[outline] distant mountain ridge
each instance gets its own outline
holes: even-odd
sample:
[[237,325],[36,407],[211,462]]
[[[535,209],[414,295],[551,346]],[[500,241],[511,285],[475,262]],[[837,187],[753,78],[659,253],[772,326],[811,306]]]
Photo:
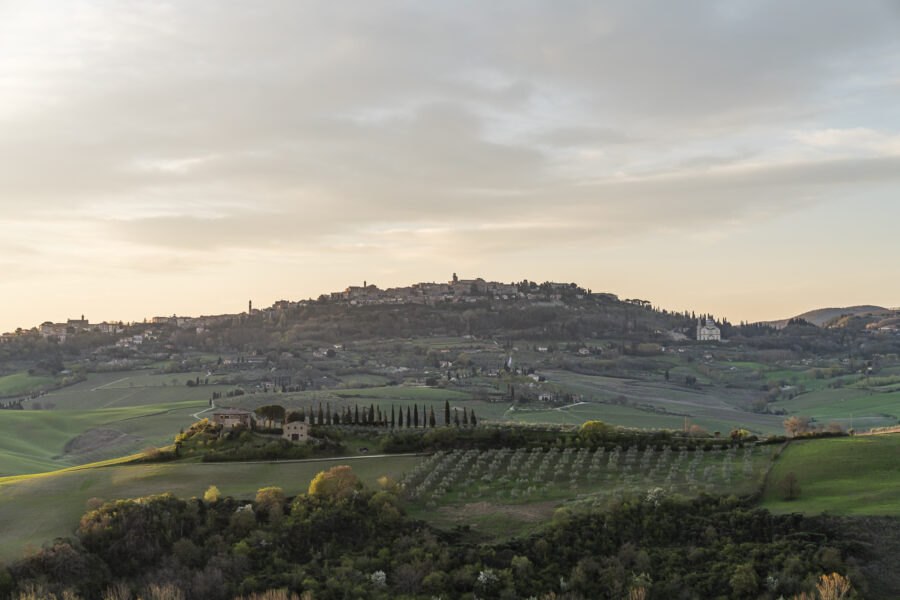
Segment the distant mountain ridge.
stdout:
[[888,308],[872,305],[859,305],[848,307],[839,307],[823,308],[809,311],[788,319],[766,322],[766,324],[780,328],[786,326],[791,319],[803,319],[817,326],[822,326],[833,319],[843,316],[853,315],[876,314],[881,314],[891,312]]

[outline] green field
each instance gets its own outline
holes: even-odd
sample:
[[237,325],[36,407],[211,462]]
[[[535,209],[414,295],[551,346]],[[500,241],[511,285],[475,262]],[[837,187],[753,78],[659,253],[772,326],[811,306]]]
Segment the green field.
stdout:
[[[86,410],[4,411],[0,418],[0,476],[56,470],[64,467],[107,459],[137,452],[151,445],[158,446],[170,444],[180,428],[194,422],[191,414],[206,407],[206,403],[186,402]],[[77,442],[66,451],[66,445],[73,440]]]
[[[777,459],[769,476],[762,500],[763,507],[778,513],[795,512],[814,514],[825,512],[847,515],[900,515],[900,434],[832,438],[792,442]],[[784,501],[777,484],[790,471],[796,475],[801,491],[799,498],[791,501]]]
[[6,376],[0,378],[0,397],[15,396],[27,393],[41,386],[53,384],[56,380],[52,377],[42,376],[32,376],[25,372],[21,372]]
[[750,412],[742,408],[757,394],[744,390],[704,386],[694,389],[681,385],[672,376],[672,381],[667,382],[662,378],[651,380],[642,380],[577,374],[566,371],[547,371],[547,379],[586,398],[602,398],[609,399],[616,396],[625,396],[630,403],[644,405],[665,411],[673,414],[662,415],[644,410],[633,409],[617,412],[605,409],[613,417],[608,421],[613,424],[639,428],[660,427],[679,429],[683,427],[685,415],[694,424],[704,427],[711,432],[717,430],[724,432],[737,428],[742,428],[758,433],[780,433],[783,429],[781,422],[783,417]]
[[[52,405],[54,410],[3,411],[0,415],[0,476],[51,471],[73,465],[88,463],[138,452],[150,445],[157,446],[169,444],[180,429],[194,422],[193,414],[206,408],[212,391],[225,389],[219,386],[187,387],[184,382],[198,374],[157,375],[143,370],[111,373],[91,374],[86,381],[51,392],[34,401],[25,402],[26,408],[33,402],[40,402],[42,406]],[[172,384],[173,377],[180,383]]]
[[789,414],[811,417],[824,424],[836,421],[846,428],[850,427],[852,414],[853,427],[859,432],[876,427],[884,427],[898,424],[900,416],[900,392],[882,393],[856,388],[843,388],[818,391],[800,395],[792,399],[778,402],[774,406],[786,410]]
[[0,479],[0,556],[7,560],[20,557],[23,546],[28,543],[38,546],[59,536],[70,535],[84,512],[87,500],[96,497],[106,500],[137,497],[170,492],[180,497],[201,496],[210,485],[216,485],[223,494],[250,499],[259,488],[273,485],[283,488],[287,496],[305,492],[316,473],[340,464],[349,464],[360,478],[372,486],[379,477],[386,475],[398,479],[418,463],[419,457],[396,456],[286,463],[179,463],[99,467],[30,476],[8,483]]
[[207,401],[211,396],[213,391],[222,391],[225,386],[214,386],[212,379],[209,385],[203,385],[196,387],[187,387],[184,382],[202,374],[196,373],[162,374],[158,375],[142,371],[128,371],[111,373],[90,374],[86,381],[51,392],[40,399],[42,403],[51,402],[58,409],[98,409],[115,407],[188,401]]

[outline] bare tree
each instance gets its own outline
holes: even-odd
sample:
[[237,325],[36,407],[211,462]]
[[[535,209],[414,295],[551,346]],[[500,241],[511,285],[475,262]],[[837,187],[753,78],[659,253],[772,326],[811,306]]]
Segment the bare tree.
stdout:
[[777,484],[778,488],[781,490],[783,498],[788,501],[795,499],[800,495],[801,491],[797,478],[794,472],[788,472]]

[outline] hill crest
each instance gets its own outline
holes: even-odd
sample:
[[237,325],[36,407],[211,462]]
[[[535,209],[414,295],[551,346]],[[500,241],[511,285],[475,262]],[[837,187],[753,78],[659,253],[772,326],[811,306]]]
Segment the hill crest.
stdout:
[[887,308],[873,305],[859,305],[847,307],[834,307],[815,309],[787,319],[766,322],[766,324],[779,328],[785,327],[790,320],[795,319],[802,319],[820,327],[833,319],[844,316],[849,316],[869,314],[883,314],[891,311]]

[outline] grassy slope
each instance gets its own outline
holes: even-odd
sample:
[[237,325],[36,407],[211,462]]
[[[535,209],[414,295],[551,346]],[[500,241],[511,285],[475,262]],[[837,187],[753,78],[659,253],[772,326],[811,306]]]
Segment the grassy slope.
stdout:
[[[855,515],[900,515],[900,469],[897,464],[900,453],[900,434],[824,439],[792,442],[775,462],[762,498],[762,506],[775,512],[799,512],[817,514],[827,511],[834,514]],[[795,473],[801,488],[801,497],[789,502],[782,499],[776,484],[789,472]]]
[[[178,429],[193,422],[191,414],[203,408],[206,403],[186,402],[87,410],[19,411],[5,411],[0,417],[0,476],[53,470],[72,465],[131,453],[149,445],[162,445],[170,443]],[[56,459],[54,457],[61,455],[67,442],[85,431],[95,427],[110,428],[141,438],[124,447],[117,446],[88,453]]]
[[[810,416],[823,423],[837,421],[846,427],[850,425],[850,417],[852,413],[854,427],[858,430],[895,425],[900,414],[900,392],[886,393],[874,393],[867,390],[850,388],[817,391],[800,395],[791,400],[780,401],[775,405],[795,415]],[[883,415],[893,415],[893,417],[887,417]]]
[[[56,409],[48,411],[3,411],[0,415],[0,476],[56,470],[67,466],[106,459],[136,452],[147,446],[168,444],[179,429],[193,422],[192,414],[206,407],[212,391],[224,388],[211,386],[187,387],[183,382],[198,375],[193,373],[156,375],[142,370],[110,373],[91,374],[86,381],[50,393],[40,399],[41,403],[52,403]],[[93,428],[109,428],[134,437],[122,442],[60,459],[52,458],[59,455],[69,440]],[[173,378],[181,383],[173,386]]]
[[84,512],[86,501],[93,497],[108,499],[139,497],[167,492],[171,492],[181,497],[201,496],[210,485],[216,485],[224,495],[249,498],[260,488],[271,485],[282,487],[287,495],[305,492],[314,474],[340,464],[350,464],[356,474],[372,486],[377,478],[386,475],[397,478],[416,464],[418,457],[388,457],[341,461],[319,461],[299,463],[177,463],[146,465],[126,465],[79,469],[20,478],[9,483],[0,483],[0,557],[7,560],[19,557],[23,546],[28,543],[39,545],[58,536],[70,535]]
[[32,377],[25,372],[21,372],[6,376],[0,378],[0,396],[14,396],[26,393],[42,385],[52,384],[55,380],[53,377]]
[[782,431],[781,417],[752,413],[739,408],[737,399],[747,394],[743,391],[718,387],[706,387],[699,389],[687,388],[677,383],[674,376],[672,382],[639,380],[577,374],[564,371],[547,371],[550,380],[587,397],[610,397],[622,394],[631,401],[662,408],[677,415],[660,415],[636,409],[614,410],[610,407],[603,409],[611,416],[609,423],[634,427],[655,427],[682,428],[684,419],[683,415],[689,415],[690,421],[711,431],[716,430],[727,432],[734,428],[741,427],[755,432],[778,433]]

